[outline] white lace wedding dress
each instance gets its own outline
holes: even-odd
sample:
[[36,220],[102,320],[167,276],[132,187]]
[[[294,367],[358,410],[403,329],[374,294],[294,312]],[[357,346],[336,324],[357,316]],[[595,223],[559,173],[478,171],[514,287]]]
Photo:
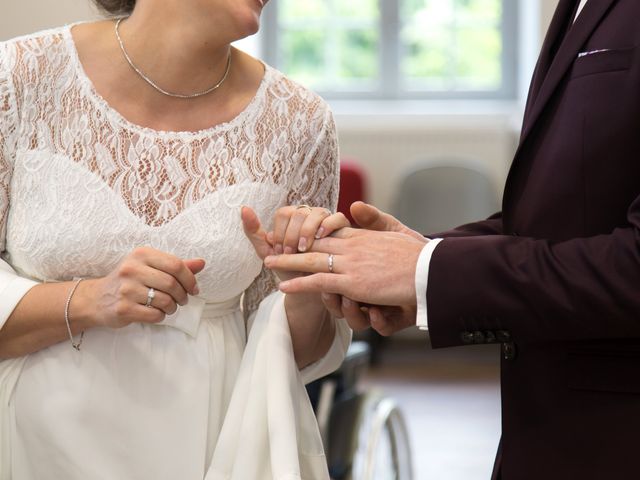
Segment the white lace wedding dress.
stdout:
[[336,135],[331,113],[319,98],[268,67],[257,94],[248,107],[232,121],[200,132],[159,132],[131,124],[103,101],[83,71],[68,26],[0,44],[0,295],[0,328],[27,291],[38,283],[104,276],[134,247],[146,245],[186,258],[203,257],[208,264],[198,278],[201,294],[160,325],[134,324],[122,329],[94,329],[87,331],[79,353],[65,341],[23,358],[0,361],[0,480],[227,480],[287,480],[328,478],[321,442],[303,383],[334,370],[342,360],[351,335],[342,320],[328,356],[299,373],[295,365],[282,297],[243,234],[240,219],[241,205],[252,206],[266,223],[280,205],[305,203],[335,209],[338,177]]

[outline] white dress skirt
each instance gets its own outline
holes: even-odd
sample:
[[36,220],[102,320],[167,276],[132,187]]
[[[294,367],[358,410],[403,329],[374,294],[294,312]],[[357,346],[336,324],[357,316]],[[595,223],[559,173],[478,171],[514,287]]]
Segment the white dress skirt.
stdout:
[[[304,388],[304,382],[294,363],[290,337],[281,294],[274,293],[261,304],[246,343],[244,321],[236,301],[204,307],[201,319],[197,318],[203,304],[192,298],[192,306],[175,317],[175,326],[135,324],[115,332],[107,329],[94,331],[87,335],[80,352],[62,343],[26,358],[1,364],[3,381],[0,398],[9,400],[2,422],[12,467],[10,479],[125,479],[288,480],[328,478],[326,462],[315,419]],[[331,368],[340,362],[346,344],[336,343],[326,361],[333,356]],[[318,365],[304,373],[312,379],[317,373]]]

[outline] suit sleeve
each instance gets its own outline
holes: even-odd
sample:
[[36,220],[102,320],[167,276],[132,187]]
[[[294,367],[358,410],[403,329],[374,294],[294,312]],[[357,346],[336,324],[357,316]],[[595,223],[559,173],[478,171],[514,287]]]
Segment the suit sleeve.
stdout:
[[442,238],[463,237],[474,236],[497,235],[501,235],[504,233],[502,217],[502,213],[498,212],[485,220],[466,224],[444,232],[433,233],[424,235],[429,238]]
[[436,249],[431,260],[427,296],[429,327],[433,347],[460,346],[463,332],[504,330],[510,333],[513,341],[572,341],[601,339],[640,338],[640,196],[628,208],[626,226],[615,230],[609,234],[554,243],[546,240],[499,235],[476,237],[447,237]]

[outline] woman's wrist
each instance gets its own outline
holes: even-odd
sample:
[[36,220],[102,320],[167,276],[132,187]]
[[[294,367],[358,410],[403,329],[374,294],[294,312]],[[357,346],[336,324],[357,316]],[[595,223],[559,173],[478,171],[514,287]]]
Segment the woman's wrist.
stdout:
[[324,305],[319,294],[287,294],[285,298],[285,309],[292,336],[293,347],[297,365],[301,369],[313,363],[326,355],[334,340],[336,328],[335,321]]
[[[93,295],[96,279],[90,279],[80,282],[70,301],[68,310],[70,326],[73,333],[77,334],[85,330],[102,325],[99,323],[99,313],[96,307],[95,296]],[[70,288],[73,288],[73,284],[70,284]]]

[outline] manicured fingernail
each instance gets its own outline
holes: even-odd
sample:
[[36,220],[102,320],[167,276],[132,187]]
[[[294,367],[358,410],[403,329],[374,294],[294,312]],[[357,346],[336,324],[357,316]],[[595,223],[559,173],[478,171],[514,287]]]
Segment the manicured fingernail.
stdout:
[[328,301],[330,299],[330,295],[326,293],[322,292],[324,293],[321,293],[321,297],[323,300]]
[[280,290],[284,290],[288,288],[289,284],[289,282],[288,281],[284,281],[279,284],[279,286]]
[[277,255],[279,255],[283,253],[283,246],[281,244],[277,244],[275,247],[275,251]]
[[317,232],[315,236],[316,239],[318,239],[322,238],[322,236],[325,230],[324,227],[320,227]]
[[288,246],[284,248],[284,254],[286,254],[288,255],[293,253],[293,249],[290,247]]
[[307,239],[304,237],[303,237],[299,239],[298,250],[301,252],[305,252],[307,249]]
[[199,289],[198,285],[195,285],[192,290],[193,295],[198,295],[200,293],[200,289]]
[[345,297],[343,297],[342,302],[344,307],[348,308],[352,307],[354,302],[351,300]]

